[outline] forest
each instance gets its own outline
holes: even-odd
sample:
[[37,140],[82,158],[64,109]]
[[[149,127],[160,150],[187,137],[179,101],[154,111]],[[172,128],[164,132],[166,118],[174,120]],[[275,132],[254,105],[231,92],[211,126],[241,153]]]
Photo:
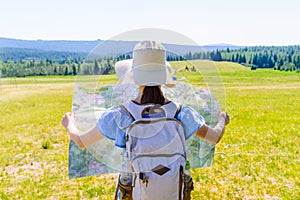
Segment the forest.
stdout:
[[252,71],[258,68],[273,68],[274,70],[289,71],[295,71],[300,72],[300,48],[299,44],[294,46],[279,46],[281,47],[273,46],[268,47],[266,46],[244,47],[239,49],[231,50],[228,48],[225,50],[219,50],[208,52],[203,52],[189,53],[185,55],[186,60],[203,59],[207,59],[215,61],[223,61],[234,62],[239,63],[247,67],[251,67]]
[[[86,60],[87,53],[60,52],[54,51],[45,51],[29,49],[1,48],[0,51],[0,73],[1,77],[17,77],[34,76],[57,75],[97,74],[107,74],[114,73],[114,65],[116,61],[131,58],[130,54],[111,57],[104,57]],[[258,68],[272,68],[275,70],[300,72],[300,45],[295,45],[293,46],[263,46],[245,47],[237,49],[229,49],[229,48],[220,50],[196,52],[193,53],[189,52],[184,55],[178,55],[167,53],[167,60],[170,61],[193,60],[198,59],[206,59],[214,61],[226,61],[239,63],[254,70]]]

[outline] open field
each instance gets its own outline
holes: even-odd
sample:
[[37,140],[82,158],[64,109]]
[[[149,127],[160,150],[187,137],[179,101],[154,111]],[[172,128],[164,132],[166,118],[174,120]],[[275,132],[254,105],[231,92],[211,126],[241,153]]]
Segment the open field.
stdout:
[[[253,71],[233,63],[215,63],[203,61],[193,61],[194,66],[206,66],[213,65],[220,72],[226,93],[226,103],[224,107],[231,117],[231,123],[227,128],[224,137],[217,147],[214,166],[207,168],[192,170],[192,175],[195,181],[195,189],[192,193],[194,199],[300,199],[300,74],[293,72],[283,72],[266,69]],[[116,175],[106,175],[76,179],[69,179],[67,170],[68,162],[68,146],[69,138],[66,132],[60,124],[62,115],[71,109],[71,104],[75,77],[33,77],[16,79],[12,78],[1,79],[0,98],[0,199],[113,199]],[[203,86],[203,78],[196,72],[181,72],[195,85]],[[116,83],[116,75],[108,75],[101,79],[107,83]],[[173,63],[175,68],[186,65],[186,63]],[[217,75],[209,72],[204,77],[213,77]]]

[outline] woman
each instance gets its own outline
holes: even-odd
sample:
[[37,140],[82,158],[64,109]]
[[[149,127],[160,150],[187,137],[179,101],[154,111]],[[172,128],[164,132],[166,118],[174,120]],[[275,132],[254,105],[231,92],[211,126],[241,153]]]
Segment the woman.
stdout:
[[[152,41],[144,41],[137,44],[133,51],[133,59],[129,60],[121,61],[116,64],[116,72],[121,82],[126,84],[133,80],[135,84],[139,86],[139,92],[137,96],[134,100],[127,102],[125,107],[129,108],[130,112],[123,106],[118,106],[108,110],[98,120],[97,125],[88,131],[80,134],[74,123],[74,117],[72,113],[66,113],[62,119],[62,123],[69,133],[71,138],[79,147],[83,147],[91,145],[105,137],[115,141],[115,146],[126,148],[126,141],[125,137],[126,133],[126,127],[130,126],[134,120],[135,116],[139,117],[139,113],[131,115],[136,110],[143,110],[143,118],[159,117],[164,115],[164,110],[168,110],[172,106],[178,105],[165,98],[161,89],[161,85],[165,85],[171,87],[175,85],[169,70],[169,64],[165,61],[166,55],[164,47],[159,43]],[[224,112],[219,113],[218,124],[214,127],[210,127],[205,124],[205,119],[193,109],[186,105],[181,105],[176,113],[175,118],[182,123],[184,131],[184,136],[186,140],[194,134],[203,139],[214,144],[218,144],[224,133],[225,127],[229,122],[229,116]],[[154,105],[153,109],[147,110],[148,105]]]
[[[63,117],[62,121],[62,125],[66,128],[71,138],[78,146],[82,148],[91,145],[105,137],[104,134],[100,132],[100,127],[96,126],[92,128],[88,131],[84,133],[80,133],[76,127],[74,121],[74,116],[72,112],[67,112]],[[225,130],[225,125],[229,124],[229,118],[228,113],[222,112],[219,114],[218,123],[214,128],[207,125],[203,122],[203,124],[199,124],[199,127],[196,132],[192,133],[201,138],[216,145],[219,142],[223,135]],[[137,105],[142,105],[146,103],[150,103],[163,105],[170,101],[164,98],[160,86],[139,86],[139,94],[134,101]],[[110,110],[111,113],[107,112],[99,119],[98,124],[102,124],[100,125],[103,126],[111,123],[105,123],[104,120],[109,120],[109,116],[112,117],[114,112],[121,112],[120,108],[114,108],[114,110]],[[180,112],[192,112],[192,115],[197,115],[196,111],[189,107],[183,107]],[[202,121],[205,120],[198,114],[198,118]],[[121,143],[117,144],[115,146],[124,147]],[[110,139],[116,139],[115,137],[109,136]],[[113,131],[112,133],[107,133],[110,135],[114,135]],[[126,118],[130,118],[130,116],[123,116]],[[151,100],[152,96],[156,99]],[[185,122],[186,124],[188,126],[188,122]],[[189,133],[188,136],[192,136]],[[164,104],[161,103],[164,102]]]

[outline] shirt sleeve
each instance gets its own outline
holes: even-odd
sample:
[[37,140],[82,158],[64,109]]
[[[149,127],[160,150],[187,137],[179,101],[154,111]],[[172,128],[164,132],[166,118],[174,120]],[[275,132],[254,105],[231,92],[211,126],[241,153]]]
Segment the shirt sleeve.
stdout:
[[181,124],[182,122],[184,128],[185,134],[186,139],[190,138],[193,134],[205,124],[205,120],[197,111],[190,107],[186,105],[182,105],[180,110],[177,116],[177,120],[181,121]]
[[126,139],[125,141],[126,130],[125,128],[129,126],[132,122],[132,118],[124,111],[118,106],[108,110],[104,112],[98,120],[97,125],[98,128],[101,133],[107,138],[115,141],[115,146],[122,147],[120,148],[125,148],[126,146]]

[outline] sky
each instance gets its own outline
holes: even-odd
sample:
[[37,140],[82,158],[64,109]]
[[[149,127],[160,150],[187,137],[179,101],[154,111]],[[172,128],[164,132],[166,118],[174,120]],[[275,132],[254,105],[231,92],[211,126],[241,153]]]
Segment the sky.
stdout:
[[165,29],[179,33],[189,38],[200,45],[215,44],[223,43],[237,45],[291,45],[300,44],[300,1],[296,0],[195,0],[153,0],[149,1],[135,0],[61,0],[0,0],[0,37],[35,40],[37,39],[48,40],[108,40],[119,34],[138,29],[147,28]]

